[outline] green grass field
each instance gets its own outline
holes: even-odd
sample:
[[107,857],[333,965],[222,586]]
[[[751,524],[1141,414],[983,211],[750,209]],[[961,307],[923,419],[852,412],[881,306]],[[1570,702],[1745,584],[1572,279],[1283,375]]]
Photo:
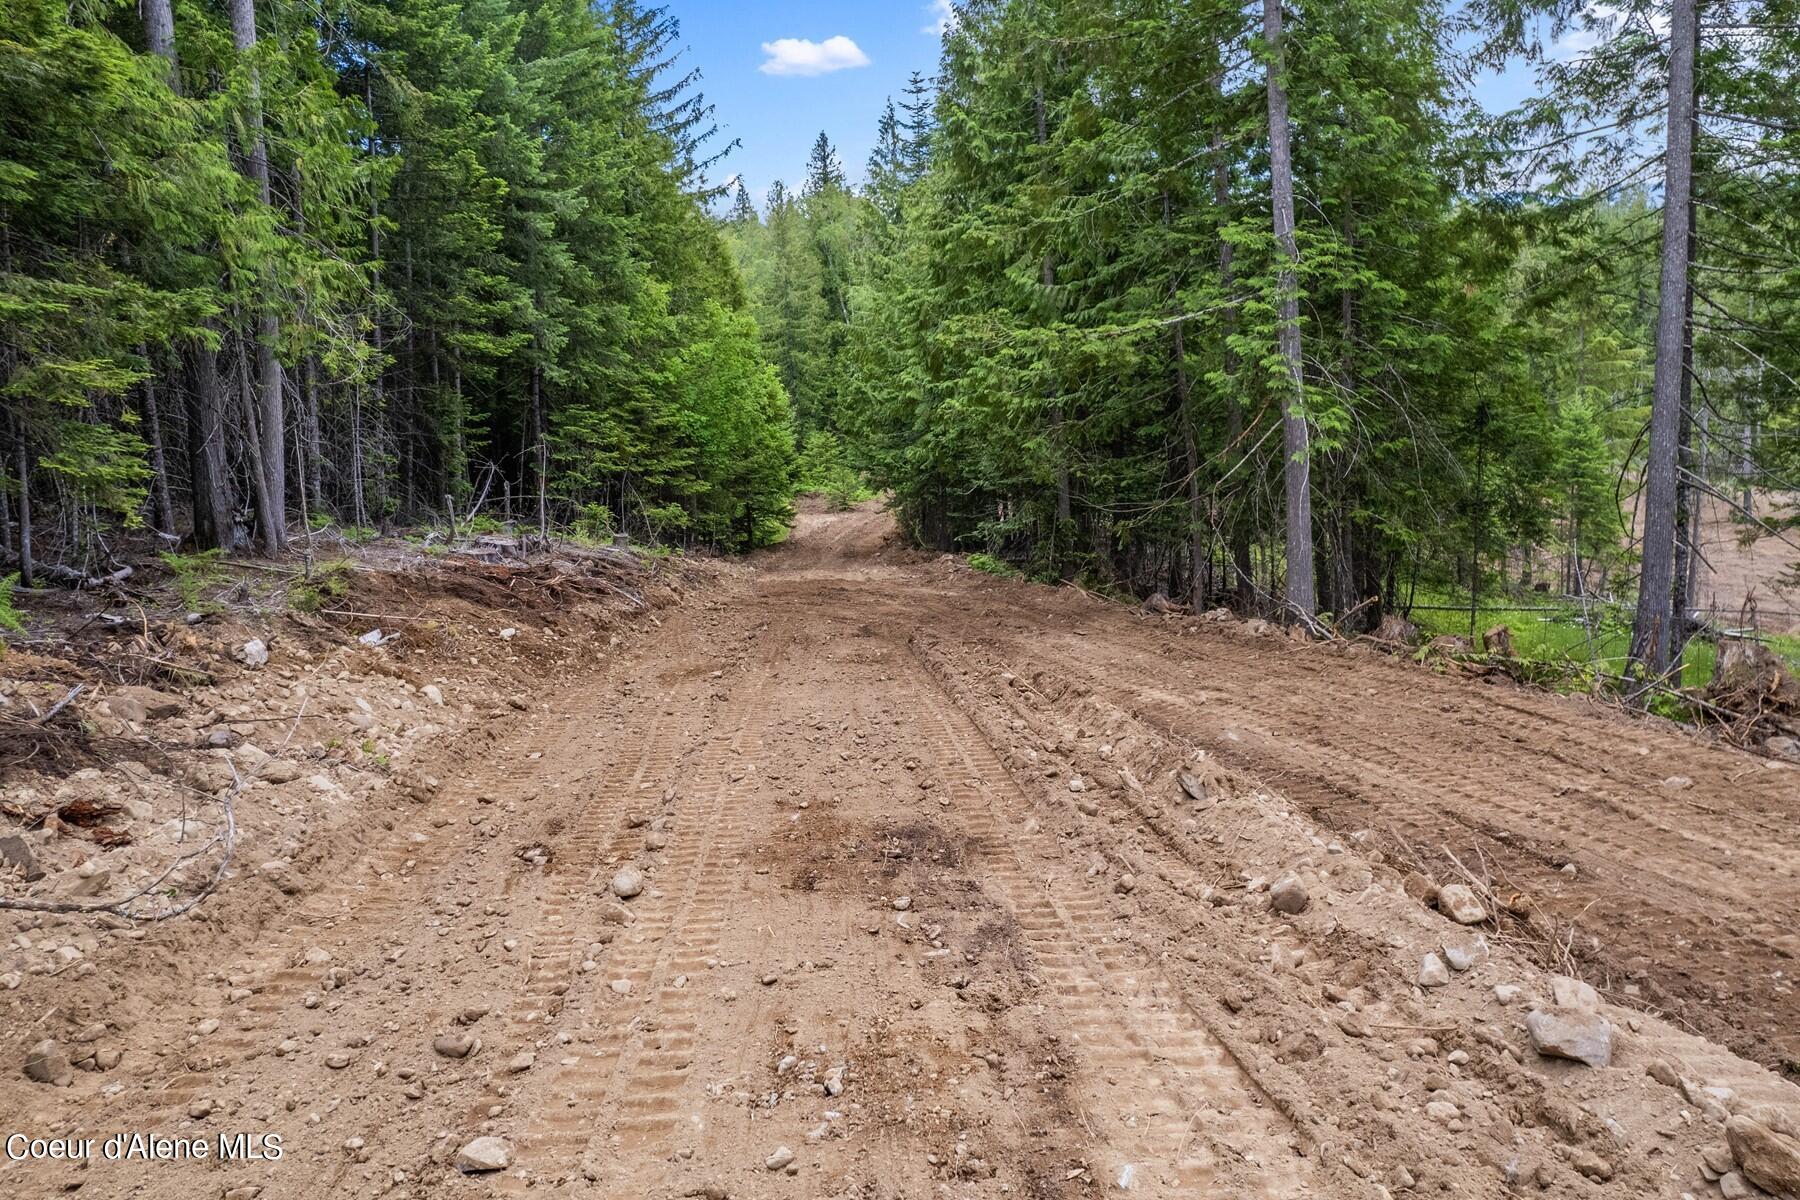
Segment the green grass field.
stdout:
[[[1502,622],[1511,628],[1515,652],[1523,659],[1617,674],[1621,670],[1629,643],[1631,611],[1626,605],[1590,605],[1585,623],[1581,605],[1538,602],[1518,606],[1482,605],[1477,613],[1476,636]],[[1428,595],[1421,590],[1411,616],[1426,638],[1444,635],[1469,636],[1468,609],[1446,610],[1457,602],[1455,596]],[[1715,643],[1697,639],[1686,645],[1681,685],[1689,687],[1704,686],[1711,678],[1717,654]],[[1763,640],[1800,670],[1800,636],[1767,634]]]

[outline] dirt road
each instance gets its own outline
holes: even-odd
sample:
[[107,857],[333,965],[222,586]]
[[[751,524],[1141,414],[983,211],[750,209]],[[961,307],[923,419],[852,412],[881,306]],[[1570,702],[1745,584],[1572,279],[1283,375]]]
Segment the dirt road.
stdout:
[[[1795,1087],[1713,1042],[1769,1064],[1794,1055],[1799,773],[1562,701],[1191,618],[1147,618],[1073,594],[996,581],[895,550],[885,515],[805,513],[792,541],[744,581],[689,603],[611,660],[545,683],[525,712],[493,722],[437,765],[446,785],[428,803],[395,802],[372,849],[253,936],[196,931],[181,950],[213,965],[194,989],[169,991],[128,1031],[121,1069],[60,1090],[0,1082],[11,1125],[37,1132],[279,1133],[280,1162],[0,1165],[0,1194],[160,1197],[477,1196],[999,1197],[1509,1195],[1703,1195],[1702,1152],[1722,1145],[1723,1109],[1800,1114]],[[1610,1068],[1540,1058],[1524,1035],[1524,1005],[1552,989],[1539,964],[1566,957],[1603,995],[1617,1034]],[[1456,879],[1448,850],[1514,910],[1481,942],[1409,893],[1404,872],[1424,864],[1442,884]],[[1421,956],[1454,941],[1476,962],[1441,986],[1418,987]],[[504,1151],[502,1170],[458,1171],[464,1149]],[[1730,1091],[1711,1121],[1680,1083]],[[1270,905],[1269,884],[1291,875],[1305,893],[1295,904]]]

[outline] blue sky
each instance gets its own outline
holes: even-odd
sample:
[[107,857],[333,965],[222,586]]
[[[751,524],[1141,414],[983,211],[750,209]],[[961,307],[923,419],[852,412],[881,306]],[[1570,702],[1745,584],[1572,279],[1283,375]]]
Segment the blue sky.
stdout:
[[[724,138],[740,137],[744,145],[726,161],[724,173],[740,173],[759,207],[775,178],[797,187],[814,138],[823,129],[837,147],[849,178],[860,180],[885,97],[899,95],[913,69],[934,75],[938,61],[942,10],[923,0],[845,3],[840,0],[669,0],[671,13],[680,20],[685,66],[701,68],[705,93],[715,105]],[[1509,107],[1530,92],[1530,71],[1518,68],[1481,82],[1476,95],[1490,108]]]

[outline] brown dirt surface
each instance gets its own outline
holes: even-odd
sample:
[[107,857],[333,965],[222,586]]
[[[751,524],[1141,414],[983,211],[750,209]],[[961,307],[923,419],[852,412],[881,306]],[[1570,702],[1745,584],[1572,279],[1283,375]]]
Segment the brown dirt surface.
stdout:
[[[1252,622],[1134,612],[1070,590],[1003,581],[899,547],[888,515],[869,504],[847,514],[806,507],[786,545],[588,630],[535,596],[539,578],[488,579],[446,599],[440,584],[390,579],[368,611],[436,613],[432,634],[374,649],[308,651],[339,692],[391,682],[369,705],[383,738],[430,678],[462,720],[418,737],[395,778],[343,787],[344,763],[322,754],[344,794],[248,790],[240,806],[253,829],[273,802],[308,814],[273,888],[251,862],[188,919],[135,929],[125,921],[1,915],[0,1076],[0,1129],[49,1136],[279,1134],[280,1161],[0,1163],[0,1195],[138,1197],[855,1197],[1453,1197],[1717,1195],[1728,1117],[1795,1130],[1800,1092],[1780,1070],[1794,1056],[1799,772],[1595,705],[1437,673],[1366,649],[1305,645]],[[1524,1020],[1557,996],[1613,1031],[1610,1066],[1540,1057]],[[62,1087],[26,1079],[25,1054],[42,1037],[91,1062]],[[1427,902],[1437,885],[1470,882],[1494,917],[1465,928]],[[1484,951],[1442,985],[1419,986],[1422,959],[1480,934]],[[483,1136],[501,1140],[510,1164],[492,1173],[458,1170],[458,1151]],[[1575,973],[1599,991],[1585,1000],[1545,968]],[[330,722],[297,739],[324,747]]]
[[[1701,557],[1696,584],[1696,605],[1720,625],[1744,624],[1772,633],[1800,633],[1800,587],[1795,586],[1796,570],[1800,568],[1800,534],[1791,529],[1780,535],[1763,534],[1746,543],[1743,536],[1748,525],[1726,501],[1710,496],[1702,499]],[[1779,525],[1793,516],[1800,498],[1788,493],[1762,492],[1755,497],[1760,519]]]

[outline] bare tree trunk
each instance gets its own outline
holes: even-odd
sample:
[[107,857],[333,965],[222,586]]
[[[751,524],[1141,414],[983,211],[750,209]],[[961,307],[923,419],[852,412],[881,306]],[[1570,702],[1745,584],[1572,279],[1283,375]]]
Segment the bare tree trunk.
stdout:
[[[1054,449],[1056,456],[1058,538],[1072,518],[1071,484],[1064,441],[1065,412],[1057,396],[1058,390],[1053,383],[1049,397]],[[1035,142],[1041,146],[1047,142],[1047,110],[1041,82],[1034,88]],[[1054,252],[1045,252],[1040,267],[1040,281],[1046,293],[1046,304],[1056,281],[1056,265]]]
[[[1176,415],[1182,434],[1189,518],[1188,576],[1186,589],[1188,602],[1198,609],[1205,595],[1204,577],[1210,565],[1209,543],[1205,533],[1205,504],[1200,482],[1201,461],[1192,410],[1190,384],[1185,359],[1185,324],[1180,318],[1180,273],[1173,271],[1170,280],[1170,302],[1173,316],[1172,363]],[[1165,189],[1162,197],[1164,227],[1173,225],[1173,200]]]
[[1266,79],[1269,126],[1271,186],[1274,234],[1280,259],[1277,312],[1279,348],[1289,376],[1283,406],[1284,474],[1287,540],[1285,593],[1288,604],[1304,618],[1311,618],[1316,610],[1311,504],[1309,427],[1304,413],[1303,362],[1298,309],[1298,255],[1295,227],[1288,103],[1283,81],[1282,17],[1280,0],[1264,0],[1264,33],[1270,58]]
[[215,350],[196,342],[185,351],[190,382],[187,390],[190,485],[194,542],[198,548],[234,548],[233,516],[224,437],[224,408]]
[[30,490],[30,459],[27,436],[23,420],[16,413],[12,423],[16,474],[19,488],[17,546],[20,569],[20,582],[28,589],[35,586],[35,568],[32,544],[32,516]]
[[1695,104],[1694,77],[1696,19],[1695,0],[1672,0],[1662,249],[1652,412],[1646,466],[1644,533],[1638,599],[1631,641],[1631,657],[1650,678],[1660,677],[1670,669],[1672,642],[1677,466],[1680,436],[1683,365],[1687,332],[1685,315],[1689,282],[1689,211],[1692,201],[1692,122]]
[[360,528],[368,525],[363,460],[362,411],[363,406],[360,381],[355,386],[352,399],[351,424],[352,494],[353,521]]
[[548,452],[546,440],[546,425],[543,402],[541,369],[534,363],[531,380],[532,414],[536,468],[537,502],[537,520],[540,537],[547,537],[547,482]]
[[248,452],[245,456],[250,464],[259,526],[265,551],[271,554],[280,542],[278,531],[282,524],[281,512],[271,493],[264,460],[260,452],[260,438],[258,406],[245,355],[240,345],[239,353],[235,355],[246,446]]
[[180,95],[179,65],[174,43],[174,32],[171,0],[142,0],[142,9],[147,45],[149,51],[162,57],[168,62],[168,81],[173,91]]
[[[304,414],[303,440],[307,458],[305,469],[306,482],[310,503],[323,509],[322,476],[322,461],[318,383],[318,364],[316,358],[308,356],[303,365],[303,392]],[[303,514],[310,523],[310,513]]]
[[[1229,550],[1234,579],[1234,589],[1240,611],[1249,612],[1254,603],[1255,591],[1248,522],[1243,511],[1233,511],[1227,515]],[[1215,127],[1211,145],[1213,160],[1213,200],[1221,225],[1230,203],[1231,167],[1225,152],[1223,129]],[[1234,334],[1237,321],[1237,306],[1231,296],[1234,285],[1234,248],[1230,241],[1220,238],[1218,265],[1221,290],[1227,298],[1223,316],[1223,340],[1227,340]],[[1243,411],[1235,387],[1227,384],[1225,450],[1227,456],[1235,452],[1240,465],[1246,455],[1243,447],[1244,423]],[[1223,350],[1222,367],[1228,381],[1235,381],[1239,367],[1237,356],[1226,343]],[[1215,82],[1215,101],[1222,104],[1222,73]]]
[[[273,310],[265,309],[257,318],[255,339],[260,397],[258,454],[264,490],[273,507],[264,511],[263,536],[266,551],[273,554],[285,548],[285,426],[282,370],[274,349],[279,336],[279,321]],[[247,116],[251,132],[248,169],[264,206],[271,204],[271,188],[258,75],[253,69],[250,78],[250,110]],[[254,51],[257,41],[254,0],[229,0],[234,49],[242,55]]]
[[13,545],[14,529],[11,503],[7,477],[8,469],[4,454],[0,452],[0,552]]
[[[175,527],[167,474],[165,449],[162,438],[160,418],[156,395],[156,375],[153,369],[143,382],[142,399],[144,424],[149,443],[152,473],[152,495],[157,526],[160,532],[173,533]],[[148,350],[141,345],[138,350],[148,358]]]

